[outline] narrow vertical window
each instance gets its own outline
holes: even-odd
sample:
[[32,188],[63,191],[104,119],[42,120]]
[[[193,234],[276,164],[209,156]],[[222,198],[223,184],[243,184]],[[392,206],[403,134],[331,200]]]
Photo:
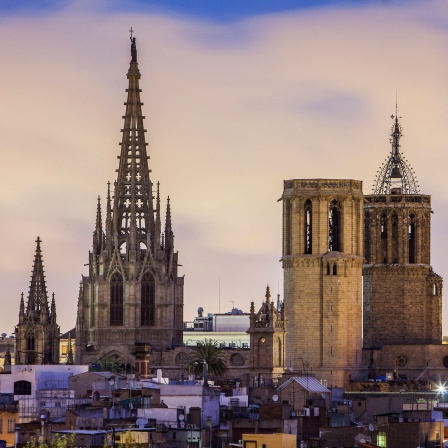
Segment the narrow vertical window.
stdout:
[[328,246],[330,251],[341,251],[341,237],[340,233],[341,215],[341,211],[340,204],[336,200],[332,200],[329,205],[329,242]]
[[110,325],[117,326],[123,325],[123,283],[122,276],[117,272],[113,274],[113,275],[110,281]]
[[381,243],[381,258],[384,264],[388,263],[387,262],[387,218],[386,214],[382,214],[380,220]]
[[399,244],[398,227],[398,217],[396,213],[395,212],[392,216],[392,262],[395,264],[399,263],[398,262],[398,248]]
[[309,199],[305,201],[304,209],[305,213],[305,233],[304,237],[305,241],[305,254],[312,254],[312,203]]
[[154,277],[150,273],[146,273],[142,278],[141,287],[141,325],[144,326],[154,325],[155,307],[155,284]]
[[292,209],[290,200],[285,200],[284,205],[284,214],[283,218],[284,224],[284,256],[291,255],[291,239],[292,233],[291,235],[292,217]]
[[371,263],[371,233],[370,235],[371,230],[370,215],[368,212],[365,212],[364,217],[364,222],[365,226],[364,231],[364,248],[365,256],[367,263]]
[[409,251],[408,249],[409,257],[409,263],[415,263],[415,245],[416,241],[415,230],[415,215],[411,214],[409,218],[408,231],[408,237]]

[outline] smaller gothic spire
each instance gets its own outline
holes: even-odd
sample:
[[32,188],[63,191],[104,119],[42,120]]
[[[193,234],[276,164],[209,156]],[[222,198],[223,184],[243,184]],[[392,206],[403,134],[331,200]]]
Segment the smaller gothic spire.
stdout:
[[51,320],[54,324],[56,321],[56,309],[55,296],[54,291],[52,295],[51,310]]
[[402,129],[399,120],[397,103],[396,106],[396,114],[391,116],[393,123],[390,136],[390,142],[392,146],[389,158],[383,164],[377,174],[374,186],[374,194],[419,194],[419,186],[416,179],[414,171],[405,158],[400,154],[400,140],[402,136]]
[[266,288],[266,293],[265,297],[266,299],[266,303],[269,308],[270,305],[270,297],[271,299],[270,288],[268,284]]
[[36,248],[30,285],[26,314],[28,315],[33,314],[44,314],[48,315],[49,311],[48,306],[48,301],[45,278],[41,249],[40,245],[41,241],[39,237],[37,237],[36,244]]
[[66,354],[67,358],[66,364],[69,365],[73,365],[74,363],[73,349],[72,344],[70,331],[68,335],[68,339],[67,356]]
[[171,213],[170,198],[168,195],[167,202],[166,214],[165,231],[165,252],[169,258],[171,253],[174,249],[174,235],[172,231]]
[[160,182],[157,182],[156,204],[156,213],[155,228],[156,248],[160,247],[161,230],[161,226],[160,205]]
[[25,311],[24,298],[24,294],[22,291],[21,295],[19,311],[19,321],[20,323],[24,322],[25,318]]
[[93,254],[99,255],[103,248],[104,240],[104,236],[102,226],[101,203],[100,195],[98,196],[97,203],[96,222],[95,229],[93,237]]

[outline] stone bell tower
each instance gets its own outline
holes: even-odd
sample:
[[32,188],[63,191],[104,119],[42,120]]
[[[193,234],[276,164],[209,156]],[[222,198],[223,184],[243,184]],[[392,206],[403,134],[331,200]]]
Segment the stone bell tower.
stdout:
[[364,320],[364,348],[378,348],[390,344],[440,344],[442,340],[442,278],[434,272],[430,264],[430,242],[431,196],[419,194],[419,188],[413,171],[400,152],[400,142],[402,131],[398,117],[392,115],[393,122],[391,136],[392,149],[389,157],[381,168],[377,177],[373,194],[365,196],[365,255],[366,263],[363,270]]
[[314,373],[319,380],[326,380],[328,385],[343,386],[350,376],[354,379],[362,373],[362,285],[363,249],[363,203],[362,182],[354,180],[297,179],[284,181],[283,202],[283,250],[282,261],[284,272],[284,310],[287,321],[286,350],[286,367],[296,369],[304,365]]
[[153,349],[160,353],[182,344],[183,318],[183,277],[178,276],[178,254],[174,249],[174,237],[169,196],[167,200],[165,225],[163,230],[159,184],[155,190],[150,174],[147,147],[139,84],[140,74],[137,59],[136,39],[131,37],[131,59],[127,75],[128,81],[126,108],[120,146],[119,164],[112,197],[108,186],[104,229],[100,201],[98,201],[92,248],[89,254],[89,276],[83,276],[79,295],[76,329],[75,363],[87,364],[106,358],[114,358],[125,371],[137,371],[143,374],[148,374],[149,355]]

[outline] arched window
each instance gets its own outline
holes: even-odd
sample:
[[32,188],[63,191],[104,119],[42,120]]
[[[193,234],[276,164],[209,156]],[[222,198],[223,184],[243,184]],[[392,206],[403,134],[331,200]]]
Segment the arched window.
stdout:
[[381,242],[381,259],[384,264],[388,263],[387,262],[387,218],[386,214],[382,214],[380,220]]
[[415,251],[416,239],[415,230],[416,232],[415,223],[415,216],[416,215],[412,214],[409,216],[408,233],[408,237],[409,251],[408,249],[409,257],[409,263],[415,263]]
[[23,380],[19,380],[21,381],[16,381],[14,384],[14,395],[31,395],[32,391],[32,387],[31,382]]
[[123,280],[121,275],[116,271],[112,276],[110,283],[110,325],[117,326],[123,325]]
[[312,204],[311,200],[307,199],[304,204],[305,218],[305,233],[304,237],[305,245],[304,249],[305,254],[312,254]]
[[155,317],[155,284],[154,277],[149,273],[145,273],[142,279],[141,286],[141,325],[143,326],[154,325]]
[[398,214],[394,213],[391,218],[392,218],[392,263],[397,264],[398,262],[398,247],[399,243],[398,228]]
[[31,332],[27,334],[26,339],[26,363],[29,364],[35,364],[36,362],[36,357],[37,355],[35,345],[35,337],[34,332]]
[[329,230],[328,251],[341,251],[341,215],[341,209],[340,205],[336,200],[332,200],[329,205]]
[[35,351],[35,338],[34,333],[29,333],[27,336],[27,351]]

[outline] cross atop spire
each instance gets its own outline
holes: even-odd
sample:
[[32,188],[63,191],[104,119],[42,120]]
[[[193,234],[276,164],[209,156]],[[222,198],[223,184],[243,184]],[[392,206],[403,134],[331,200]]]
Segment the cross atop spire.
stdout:
[[396,103],[396,114],[391,116],[393,123],[390,136],[390,142],[392,146],[391,152],[389,157],[380,168],[377,175],[374,186],[374,194],[419,194],[419,187],[413,170],[406,159],[400,154],[400,140],[402,136],[402,129],[399,120],[397,102]]

